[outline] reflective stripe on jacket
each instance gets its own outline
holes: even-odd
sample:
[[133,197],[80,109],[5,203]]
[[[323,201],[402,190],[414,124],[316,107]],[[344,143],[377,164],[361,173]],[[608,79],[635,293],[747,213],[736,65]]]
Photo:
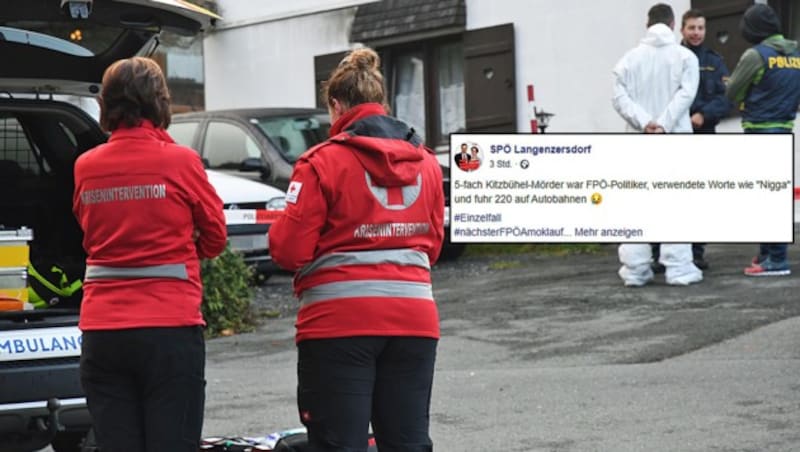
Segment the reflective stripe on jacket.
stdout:
[[[303,291],[300,296],[301,306],[319,302],[345,298],[404,298],[434,301],[430,282],[408,281],[402,281],[387,279],[365,279],[353,281],[337,281],[318,284]],[[359,265],[376,265],[392,264],[402,266],[418,267],[430,271],[427,255],[418,251],[417,250],[382,250],[333,253],[321,257],[298,272],[298,278],[310,277],[313,273],[328,271],[339,272],[348,266]]]
[[187,280],[188,276],[187,269],[185,264],[164,264],[162,265],[136,267],[115,267],[95,265],[87,265],[84,280],[87,281],[103,279],[129,279],[152,278],[171,278],[183,280]]
[[392,249],[343,252],[337,252],[322,256],[298,272],[294,281],[300,303],[297,322],[297,342],[306,339],[353,336],[398,336],[439,337],[438,312],[433,296],[429,265],[426,254],[414,249]]
[[303,154],[295,166],[287,196],[287,209],[270,229],[269,246],[274,262],[285,269],[296,271],[294,290],[302,304],[298,312],[296,340],[360,336],[392,336],[439,337],[438,312],[432,293],[430,268],[438,257],[443,239],[444,197],[441,169],[436,158],[407,124],[387,116],[379,104],[362,104],[352,108],[333,124],[329,140]]
[[77,160],[74,168],[75,186],[73,197],[73,211],[84,233],[83,245],[87,255],[87,277],[84,284],[79,327],[83,330],[110,330],[149,327],[173,327],[205,324],[200,309],[202,294],[199,259],[217,256],[226,246],[226,228],[222,202],[209,182],[200,158],[194,150],[175,144],[166,132],[145,120],[138,127],[115,129],[106,143],[84,153]]

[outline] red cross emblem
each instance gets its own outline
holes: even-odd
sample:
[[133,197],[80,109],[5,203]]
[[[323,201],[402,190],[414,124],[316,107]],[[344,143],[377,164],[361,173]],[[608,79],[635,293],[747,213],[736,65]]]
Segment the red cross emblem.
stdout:
[[367,184],[374,196],[382,203],[384,207],[394,210],[402,210],[414,203],[419,196],[421,187],[421,174],[417,175],[416,183],[412,185],[404,186],[383,187],[374,182],[366,171],[365,173]]

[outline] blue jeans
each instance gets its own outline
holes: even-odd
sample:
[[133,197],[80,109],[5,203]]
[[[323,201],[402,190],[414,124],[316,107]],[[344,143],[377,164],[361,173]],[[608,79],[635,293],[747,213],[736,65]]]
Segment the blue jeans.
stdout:
[[[772,262],[780,263],[787,260],[787,254],[788,244],[761,244],[759,252],[759,260],[767,256]],[[743,133],[750,134],[758,133],[765,134],[767,133],[772,134],[788,134],[792,133],[792,129],[780,128],[769,128],[765,129],[745,129]]]
[[787,257],[788,244],[761,244],[759,252],[759,260],[767,256],[772,262],[779,263],[786,261]]

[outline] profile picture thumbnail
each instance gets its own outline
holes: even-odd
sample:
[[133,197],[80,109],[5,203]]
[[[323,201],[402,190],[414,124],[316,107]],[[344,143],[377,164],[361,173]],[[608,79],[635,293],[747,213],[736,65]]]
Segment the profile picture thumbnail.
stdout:
[[459,152],[455,154],[455,164],[460,169],[468,172],[477,170],[481,164],[481,155],[482,153],[477,143],[465,143],[461,143]]

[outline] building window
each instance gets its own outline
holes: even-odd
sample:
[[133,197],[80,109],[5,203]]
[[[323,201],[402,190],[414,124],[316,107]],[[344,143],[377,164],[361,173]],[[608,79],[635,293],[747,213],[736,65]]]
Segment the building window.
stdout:
[[441,40],[417,42],[413,46],[387,47],[379,49],[382,55],[387,84],[389,101],[395,116],[411,125],[430,147],[447,146],[449,134],[465,128],[464,54],[460,34],[458,40]]
[[202,37],[186,37],[167,32],[161,32],[161,43],[152,58],[159,63],[163,70],[166,78],[171,97],[171,107],[173,113],[180,113],[190,111],[202,111],[204,107],[204,81],[203,66]]
[[[513,24],[507,23],[491,27],[445,34],[436,38],[371,45],[380,53],[387,90],[387,100],[392,110],[391,114],[405,121],[415,128],[428,146],[439,152],[447,152],[449,147],[449,134],[460,131],[502,133],[517,132],[514,31]],[[347,52],[340,52],[314,56],[315,90],[319,93],[323,84]],[[317,98],[317,106],[327,108],[327,99]],[[364,27],[372,23],[364,21]]]
[[394,82],[392,105],[397,117],[415,128],[418,134],[424,138],[426,134],[425,96],[424,59],[421,52],[416,52],[399,55],[393,62],[394,71],[392,75]]
[[464,78],[463,65],[464,58],[462,42],[443,45],[439,50],[438,84],[439,96],[439,120],[440,124],[439,131],[439,143],[448,140],[449,134],[465,129],[466,125]]
[[21,177],[24,175],[38,175],[42,173],[40,162],[45,163],[37,153],[18,120],[14,117],[0,117],[0,173],[3,177],[3,181],[10,180]]

